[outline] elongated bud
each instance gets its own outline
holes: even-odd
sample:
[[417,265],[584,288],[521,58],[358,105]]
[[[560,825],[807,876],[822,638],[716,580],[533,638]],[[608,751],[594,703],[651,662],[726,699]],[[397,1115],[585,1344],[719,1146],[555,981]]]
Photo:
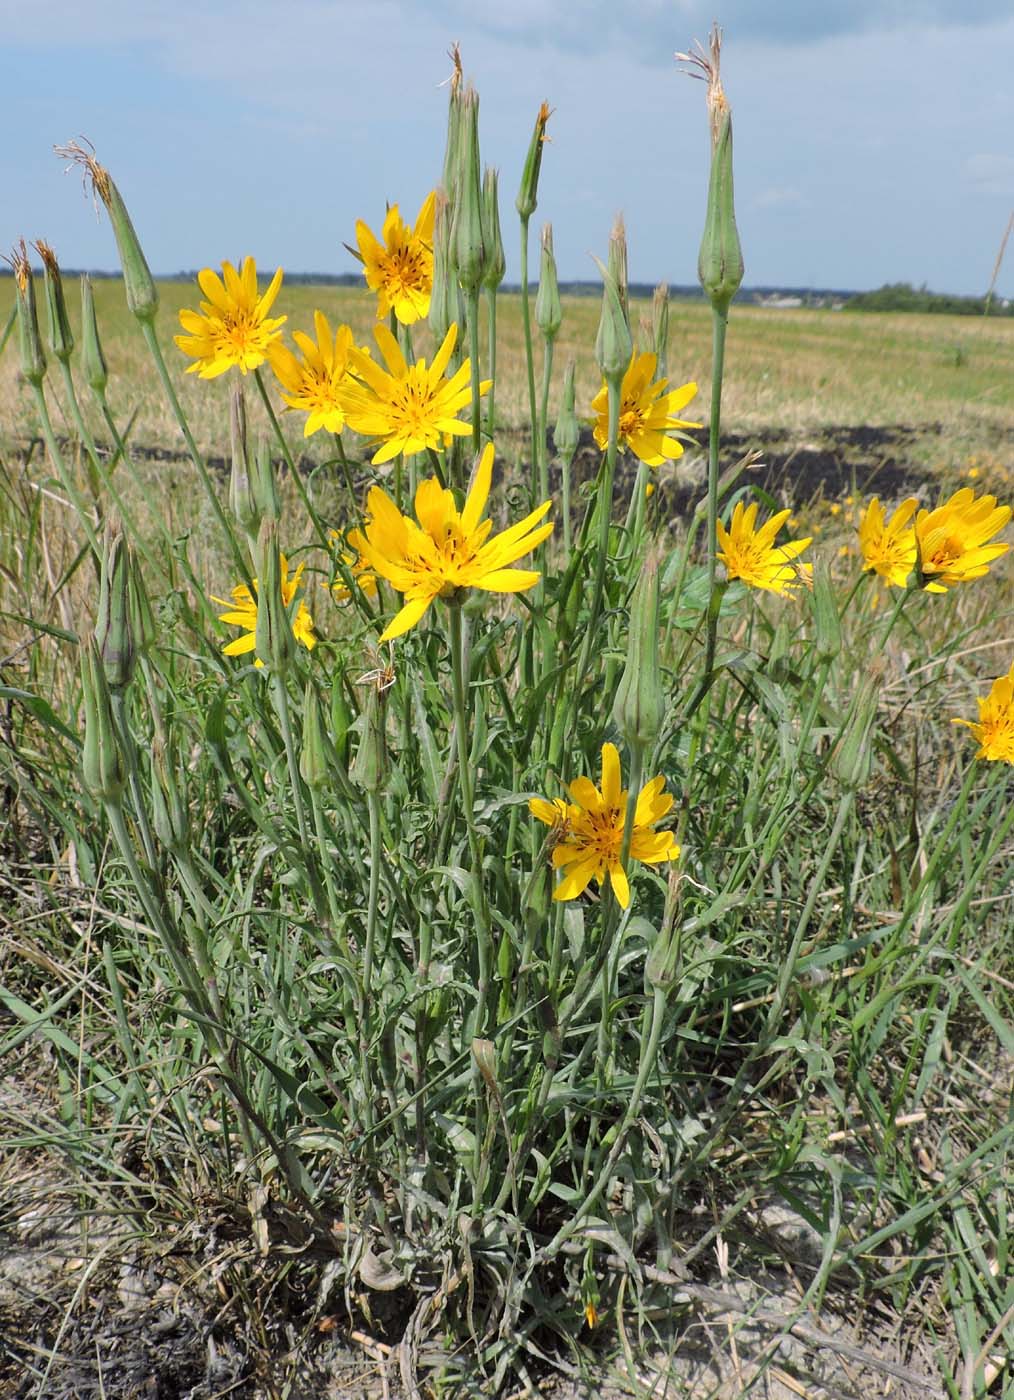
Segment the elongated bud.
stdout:
[[556,452],[566,465],[570,465],[580,441],[580,429],[575,410],[575,362],[572,358],[566,365],[559,412],[554,431],[554,444]]
[[626,664],[616,694],[613,707],[614,721],[630,747],[643,750],[655,741],[664,719],[665,703],[659,655],[659,585],[657,559],[650,555],[644,562],[631,603]]
[[384,693],[378,685],[371,685],[358,724],[360,735],[357,751],[349,775],[352,782],[367,792],[377,792],[382,789],[387,770],[387,755]]
[[617,214],[610,236],[607,259],[607,266],[615,281],[624,316],[630,326],[628,291],[628,252],[625,225],[622,214]]
[[819,559],[814,566],[813,587],[810,596],[814,622],[816,651],[819,661],[833,660],[841,651],[842,637],[838,605],[829,565],[825,559]]
[[120,530],[115,530],[106,537],[100,576],[100,595],[94,635],[106,682],[111,691],[127,688],[133,676],[137,657],[131,620],[131,565],[129,549]]
[[477,1067],[487,1087],[496,1098],[500,1099],[500,1091],[497,1078],[497,1062],[496,1047],[492,1041],[482,1038],[475,1038],[472,1042],[472,1053]]
[[724,315],[743,280],[744,265],[734,213],[731,114],[726,112],[720,131],[718,144],[713,151],[705,227],[699,254],[699,279],[714,308]]
[[142,562],[134,548],[128,548],[128,558],[130,566],[130,582],[128,598],[131,636],[136,655],[147,655],[156,642],[156,627],[149,597],[144,579]]
[[153,780],[151,786],[152,822],[156,837],[163,846],[176,853],[188,850],[190,839],[190,821],[185,795],[185,781],[170,737],[168,752],[156,747],[152,766]]
[[295,646],[291,622],[283,598],[281,584],[281,568],[275,520],[266,519],[262,522],[258,539],[258,564],[257,613],[255,635],[256,657],[278,675],[283,676],[294,660]]
[[255,446],[253,492],[255,504],[262,517],[275,522],[280,519],[281,507],[274,467],[267,439],[259,436]]
[[458,177],[463,73],[459,46],[456,42],[448,52],[454,66],[449,83],[449,95],[448,120],[442,182],[447,197],[453,205],[456,197]]
[[537,115],[530,144],[527,152],[516,202],[517,212],[524,221],[529,220],[537,205],[538,186],[544,145],[548,139],[546,128],[551,112],[547,102],[543,101]]
[[100,341],[92,287],[90,278],[84,273],[81,279],[82,332],[82,363],[86,381],[94,392],[100,396],[104,396],[108,380],[108,371]]
[[27,382],[37,387],[41,386],[46,372],[46,361],[40,336],[33,278],[23,238],[9,259],[14,275],[18,325],[21,374]]
[[652,304],[652,334],[653,348],[656,358],[655,380],[668,379],[667,358],[669,331],[669,287],[665,282],[655,288]]
[[328,768],[323,715],[318,695],[312,681],[308,681],[305,692],[302,743],[299,761],[300,774],[309,789],[318,790],[324,787],[328,780]]
[[554,341],[562,323],[562,312],[553,247],[552,225],[547,223],[543,229],[539,284],[535,308],[536,320],[542,334],[547,341]]
[[457,188],[454,209],[453,246],[458,284],[467,292],[474,291],[481,283],[485,268],[485,248],[483,234],[481,171],[479,152],[478,121],[479,99],[476,90],[469,84],[462,98]]
[[40,239],[34,244],[44,264],[49,346],[55,358],[68,364],[74,348],[74,339],[68,316],[58,261],[52,248],[44,240]]
[[83,167],[91,181],[95,193],[106,207],[116,240],[122,268],[127,302],[132,313],[142,322],[153,322],[158,308],[158,292],[128,212],[117,188],[107,170],[97,161],[92,153],[84,150],[74,141],[56,149],[57,155]]
[[250,469],[244,393],[240,379],[233,378],[230,396],[231,467],[229,497],[233,517],[251,541],[256,539],[262,515]]
[[498,189],[498,172],[488,166],[484,171],[483,188],[483,233],[486,256],[486,263],[483,280],[484,287],[495,292],[504,281],[506,266],[499,212]]
[[457,321],[457,282],[455,273],[451,239],[452,210],[447,196],[442,189],[437,189],[435,197],[433,242],[434,268],[428,322],[436,344],[442,344],[452,323]]
[[122,793],[125,780],[124,764],[116,735],[109,691],[102,662],[94,638],[90,638],[81,650],[81,676],[85,710],[85,736],[82,751],[82,775],[85,787],[96,800],[106,803],[117,803]]
[[863,786],[869,778],[874,750],[873,731],[876,722],[880,676],[867,674],[862,679],[832,761],[833,770],[844,787],[853,791]]
[[618,388],[629,365],[633,351],[633,343],[628,321],[624,311],[618,288],[611,272],[596,258],[603,280],[603,298],[595,349],[596,361],[604,379]]

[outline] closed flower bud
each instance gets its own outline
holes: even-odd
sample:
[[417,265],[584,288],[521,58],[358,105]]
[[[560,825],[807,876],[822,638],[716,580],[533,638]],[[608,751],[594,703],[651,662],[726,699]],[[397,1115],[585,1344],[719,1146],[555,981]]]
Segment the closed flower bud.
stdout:
[[656,361],[655,380],[668,379],[667,356],[669,333],[669,287],[665,282],[655,288],[652,304],[652,340]]
[[46,371],[46,361],[40,336],[33,278],[23,238],[15,249],[10,260],[14,275],[18,325],[21,374],[27,382],[38,387],[42,384]]
[[142,563],[137,553],[132,548],[128,552],[130,564],[130,584],[129,595],[130,627],[134,647],[137,655],[147,655],[156,641],[156,629],[150,601],[144,580]]
[[50,349],[58,360],[68,364],[74,348],[74,340],[67,312],[61,276],[55,253],[45,240],[40,239],[34,244],[43,262],[44,272]]
[[615,386],[618,390],[630,362],[633,351],[632,337],[615,279],[608,269],[599,262],[600,272],[603,278],[603,300],[595,347],[596,361],[604,379]]
[[478,123],[479,97],[470,84],[463,95],[458,159],[458,180],[454,206],[453,235],[453,249],[458,283],[467,293],[476,290],[481,283],[485,269],[485,249],[483,232],[481,173],[479,150]]
[[483,233],[486,256],[486,263],[482,284],[491,291],[496,291],[504,280],[506,265],[499,214],[498,191],[498,171],[487,166],[484,173],[482,197]]
[[452,210],[447,196],[441,188],[435,192],[433,246],[434,267],[428,322],[436,344],[442,344],[452,324],[457,321],[457,303],[458,297],[451,239]]
[[252,541],[256,539],[260,525],[261,515],[250,467],[244,393],[240,380],[234,377],[231,388],[230,409],[231,468],[229,493],[230,505],[234,519]]
[[873,732],[876,719],[880,679],[879,675],[865,675],[861,681],[832,760],[833,770],[844,787],[853,791],[862,787],[869,778],[874,750]]
[[260,437],[255,444],[253,491],[255,504],[261,518],[276,522],[280,519],[281,507],[273,463],[270,454],[269,445],[266,438]]
[[712,156],[705,227],[700,248],[698,268],[701,285],[716,310],[724,315],[743,280],[744,265],[734,212],[731,112],[725,110]]
[[838,606],[829,566],[826,560],[818,560],[814,567],[812,591],[810,597],[814,621],[816,650],[819,661],[830,661],[841,652],[842,638]]
[[554,341],[562,323],[562,312],[553,247],[552,225],[545,224],[542,234],[542,246],[539,283],[535,310],[536,320],[542,334],[547,341]]
[[453,205],[457,191],[458,169],[462,99],[462,68],[459,45],[455,43],[449,53],[454,66],[449,85],[448,125],[443,168],[442,185],[448,199]]
[[557,454],[568,466],[572,460],[579,444],[580,430],[575,410],[575,362],[572,358],[566,365],[559,412],[554,430],[554,445]]
[[81,674],[85,711],[85,734],[82,752],[82,775],[85,787],[96,800],[106,803],[117,803],[123,791],[125,776],[123,761],[116,734],[109,692],[102,663],[93,637],[85,645],[81,653]]
[[544,145],[548,139],[546,132],[546,127],[551,113],[548,103],[544,101],[540,106],[524,165],[518,194],[516,200],[516,209],[523,221],[529,220],[537,205],[538,184]]
[[94,635],[106,682],[110,690],[117,691],[128,686],[133,676],[136,662],[136,650],[131,622],[131,565],[128,546],[118,530],[107,536],[101,567],[99,603]]
[[655,742],[664,718],[665,704],[659,656],[659,585],[657,559],[650,555],[644,562],[631,604],[626,664],[613,703],[613,719],[630,748],[643,750]]
[[294,660],[295,646],[291,622],[282,595],[280,561],[275,522],[266,518],[262,523],[258,539],[258,582],[255,645],[256,656],[277,675],[283,676]]
[[628,274],[628,252],[624,221],[621,214],[617,214],[610,236],[607,258],[607,266],[615,282],[624,316],[629,327]]
[[86,381],[91,389],[100,396],[104,395],[108,380],[108,371],[100,341],[91,282],[87,275],[82,275],[81,282],[82,326],[82,363]]
[[190,820],[186,802],[184,781],[172,747],[168,753],[156,748],[152,770],[154,780],[151,785],[152,823],[156,837],[163,846],[172,851],[179,853],[188,849],[190,837]]
[[386,775],[387,761],[385,710],[385,696],[379,685],[373,684],[370,688],[357,725],[359,732],[359,744],[349,775],[352,782],[367,792],[377,792],[381,790]]
[[312,681],[308,681],[305,692],[302,743],[299,761],[299,769],[302,779],[311,790],[319,790],[328,782],[328,769],[323,716],[319,699]]

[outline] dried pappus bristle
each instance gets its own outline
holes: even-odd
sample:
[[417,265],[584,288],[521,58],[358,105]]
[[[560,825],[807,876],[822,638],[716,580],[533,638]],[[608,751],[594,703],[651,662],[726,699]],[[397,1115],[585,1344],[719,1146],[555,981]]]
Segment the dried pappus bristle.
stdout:
[[110,181],[108,173],[95,157],[93,148],[86,150],[78,141],[71,141],[63,145],[54,146],[55,155],[68,161],[67,171],[76,166],[82,169],[85,185],[90,178],[93,193],[98,195],[108,209],[110,201]]
[[41,259],[47,271],[55,275],[59,273],[59,267],[55,252],[49,244],[43,239],[37,239],[33,245]]
[[677,51],[674,56],[676,61],[691,64],[691,70],[683,70],[690,76],[707,82],[706,98],[713,146],[717,145],[722,119],[729,107],[721,81],[720,70],[722,31],[716,22],[712,28],[709,38],[710,58],[700,42],[695,40],[690,52]]

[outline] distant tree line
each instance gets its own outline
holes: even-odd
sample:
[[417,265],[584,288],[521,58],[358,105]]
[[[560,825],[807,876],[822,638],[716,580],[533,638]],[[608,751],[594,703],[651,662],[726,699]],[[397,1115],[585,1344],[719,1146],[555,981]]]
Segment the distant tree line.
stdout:
[[[929,292],[925,285],[917,288],[906,282],[885,284],[878,290],[853,294],[846,302],[844,309],[851,311],[895,311],[941,313],[959,315],[984,315],[987,308],[986,298]],[[1008,316],[1014,315],[1014,305],[1006,299],[993,296],[989,305],[989,315]]]

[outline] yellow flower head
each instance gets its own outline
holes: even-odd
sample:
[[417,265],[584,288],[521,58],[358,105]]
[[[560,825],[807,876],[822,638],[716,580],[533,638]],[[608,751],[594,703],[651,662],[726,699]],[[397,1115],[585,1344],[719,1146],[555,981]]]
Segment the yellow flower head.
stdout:
[[[614,896],[625,910],[630,904],[629,880],[620,860],[629,793],[621,788],[620,760],[616,747],[609,742],[602,746],[601,791],[588,777],[578,777],[567,786],[572,802],[534,798],[528,803],[531,814],[553,828],[557,839],[552,852],[553,867],[564,871],[563,878],[554,890],[553,900],[566,901],[581,895],[594,876],[601,888],[608,873]],[[651,864],[674,860],[681,854],[672,831],[655,832],[652,827],[666,816],[674,803],[671,795],[664,792],[665,778],[659,775],[646,784],[638,795],[629,850],[632,859]]]
[[[341,549],[342,537],[336,530],[330,530],[328,534],[329,541],[336,549],[342,564],[347,567],[355,582],[368,597],[376,598],[378,589],[375,575],[361,556]],[[351,595],[350,590],[344,582],[340,580],[331,585],[333,596],[338,601],[347,601]]]
[[[258,604],[247,585],[241,584],[231,590],[231,601],[213,596],[213,601],[223,604],[229,610],[219,616],[219,620],[245,629],[245,633],[224,646],[223,650],[226,655],[235,656],[255,651]],[[304,602],[300,601],[291,625],[293,634],[297,641],[311,651],[316,644],[312,618]],[[300,563],[290,579],[286,556],[282,553],[279,558],[282,600],[286,609],[290,610],[301,580],[304,564]],[[257,668],[263,667],[262,659],[256,658],[254,663]],[[258,590],[258,578],[253,578],[254,590]]]
[[982,577],[988,572],[990,564],[1009,550],[1008,543],[989,544],[989,540],[1009,523],[1012,512],[1009,506],[998,507],[994,495],[985,495],[977,499],[971,487],[963,487],[933,511],[921,510],[916,518],[915,529],[919,561],[926,591],[946,592],[948,586]]
[[[423,358],[409,366],[388,326],[378,322],[373,332],[387,366],[387,371],[354,346],[349,351],[351,369],[360,383],[349,383],[341,395],[347,424],[355,431],[382,442],[371,461],[378,465],[402,453],[412,453],[447,446],[453,435],[469,435],[472,426],[459,420],[457,415],[472,402],[470,361],[466,359],[450,379],[443,377],[457,338],[457,324],[452,324],[430,367]],[[486,393],[491,381],[483,381],[479,392]]]
[[552,532],[552,522],[538,525],[552,504],[548,501],[511,528],[491,538],[492,521],[481,518],[490,490],[494,450],[490,443],[481,454],[462,512],[457,510],[453,495],[433,477],[420,483],[415,496],[416,520],[402,514],[383,489],[374,485],[368,496],[366,532],[350,531],[347,542],[376,574],[388,580],[403,597],[403,606],[379,638],[383,642],[403,634],[418,622],[436,597],[453,598],[460,588],[476,588],[490,592],[511,593],[529,589],[540,579],[540,573],[506,567],[531,551]]
[[320,429],[340,434],[346,419],[339,394],[348,370],[350,350],[353,344],[353,333],[347,325],[340,325],[333,336],[327,318],[318,309],[314,314],[316,341],[302,331],[296,331],[293,336],[302,355],[301,361],[281,341],[272,346],[270,353],[271,366],[284,391],[282,397],[289,408],[307,413],[303,436],[308,437]]
[[916,563],[916,540],[914,527],[909,523],[918,506],[917,498],[909,497],[900,504],[888,522],[878,497],[873,496],[861,517],[858,528],[859,543],[863,558],[863,571],[873,571],[890,586],[905,587]]
[[[653,380],[657,365],[657,356],[648,352],[638,355],[635,351],[622,381],[619,423],[619,443],[626,446],[642,461],[654,468],[683,455],[683,445],[667,434],[674,429],[702,427],[700,423],[682,420],[676,415],[697,393],[697,383],[689,383],[667,393],[668,379]],[[597,416],[593,431],[596,443],[604,451],[608,442],[608,389],[605,382],[592,401],[591,407]]]
[[183,308],[178,314],[185,333],[174,338],[179,349],[196,361],[186,369],[206,379],[215,378],[236,365],[244,374],[269,358],[273,342],[280,336],[285,317],[269,319],[267,315],[282,283],[282,269],[278,268],[265,292],[258,297],[255,259],[247,256],[239,273],[230,262],[223,262],[221,279],[210,267],[198,273],[198,282],[207,300],[201,302],[201,313]]
[[735,506],[730,526],[727,531],[721,521],[717,521],[718,555],[725,565],[730,579],[741,579],[750,586],[784,595],[801,581],[807,581],[812,573],[812,565],[793,562],[811,543],[811,537],[776,546],[773,541],[792,512],[788,509],[778,512],[760,527],[756,529],[757,503],[746,506],[741,501]]
[[397,203],[389,208],[382,229],[383,243],[379,242],[362,219],[356,222],[356,235],[367,284],[378,295],[377,320],[384,320],[392,309],[400,324],[409,325],[428,316],[433,280],[433,240],[435,197],[434,190],[424,200],[414,227],[411,231],[401,219]]
[[967,725],[980,744],[976,756],[991,761],[1003,761],[1014,764],[1014,664],[1008,674],[995,680],[987,697],[978,699],[979,722],[956,718],[952,723]]

